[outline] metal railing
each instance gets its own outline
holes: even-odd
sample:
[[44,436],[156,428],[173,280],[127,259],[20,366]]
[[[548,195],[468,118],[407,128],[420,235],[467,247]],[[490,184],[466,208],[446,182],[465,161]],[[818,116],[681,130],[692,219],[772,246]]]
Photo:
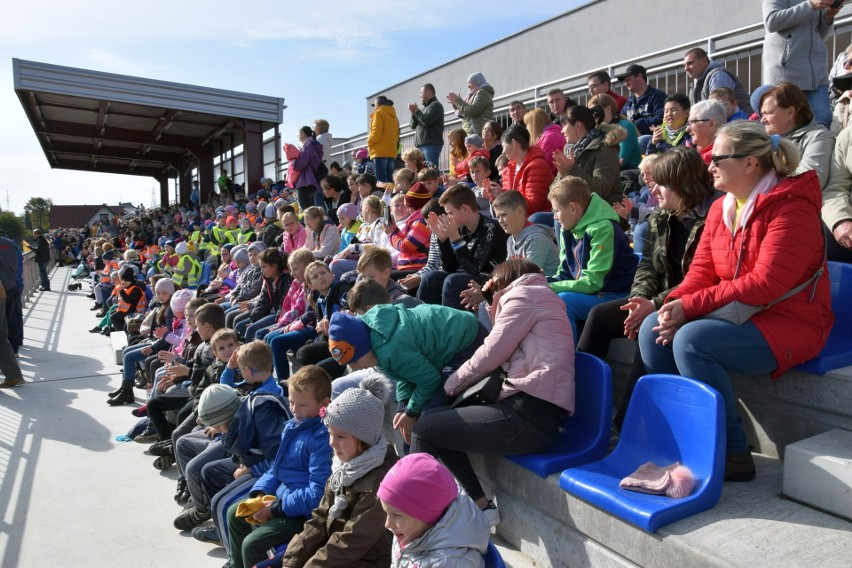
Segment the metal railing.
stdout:
[[[583,103],[588,99],[586,77],[595,71],[606,69],[612,78],[616,77],[615,70],[637,62],[653,62],[647,66],[649,84],[667,92],[685,92],[687,81],[682,65],[684,51],[696,47],[703,47],[713,59],[723,62],[731,71],[737,75],[750,92],[760,85],[760,61],[763,39],[763,22],[757,23],[674,46],[569,75],[494,97],[494,119],[506,126],[508,122],[508,107],[513,100],[521,100],[528,108],[541,106],[546,100],[546,93],[553,88],[562,88],[564,92]],[[351,160],[355,150],[365,146],[368,134],[364,133],[332,146],[331,159],[341,163]],[[837,36],[852,35],[852,15],[836,18],[834,32],[827,42],[831,62],[835,59],[840,50],[844,50],[849,43],[838,45]],[[414,132],[405,124],[401,124],[400,135],[401,145],[404,150],[414,146]],[[445,134],[462,123],[453,111],[445,112]],[[445,146],[441,159],[442,164],[447,164],[447,150]],[[621,85],[613,85],[615,91],[624,91]],[[724,43],[725,47],[717,48],[719,43]]]

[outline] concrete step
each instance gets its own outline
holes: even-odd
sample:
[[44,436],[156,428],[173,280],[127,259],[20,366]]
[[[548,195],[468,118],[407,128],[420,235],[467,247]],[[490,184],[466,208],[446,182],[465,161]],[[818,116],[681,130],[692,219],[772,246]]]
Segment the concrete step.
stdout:
[[496,533],[530,558],[535,566],[572,567],[590,566],[619,567],[651,566],[663,568],[748,566],[753,568],[814,566],[827,567],[849,566],[848,551],[852,549],[852,523],[781,497],[782,465],[779,460],[756,455],[758,474],[754,482],[725,484],[721,500],[713,509],[664,527],[655,534],[649,534],[563,491],[559,486],[559,473],[543,479],[501,457],[475,455],[473,461],[487,491],[494,491],[502,519]]
[[[849,403],[849,394],[852,390],[852,367],[831,371],[822,377],[792,369],[777,380],[772,380],[768,374],[733,376],[733,384],[739,399],[740,414],[750,441],[757,452],[776,458],[783,457],[784,448],[789,444],[837,428],[852,431],[852,407]],[[614,400],[617,406],[624,395],[631,362],[637,345],[635,341],[617,340],[612,343],[607,359],[613,370]]]
[[783,479],[783,491],[784,495],[801,502],[852,520],[852,432],[841,430],[833,430],[787,446],[785,457]]

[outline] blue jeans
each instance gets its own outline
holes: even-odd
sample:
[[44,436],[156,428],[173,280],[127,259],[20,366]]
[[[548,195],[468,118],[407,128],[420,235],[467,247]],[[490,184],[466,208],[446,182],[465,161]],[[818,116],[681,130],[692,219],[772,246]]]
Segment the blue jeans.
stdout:
[[374,160],[376,171],[376,178],[379,183],[384,182],[389,182],[393,181],[393,173],[395,161],[395,158],[391,157],[376,157]]
[[246,341],[251,341],[255,339],[261,339],[256,337],[257,332],[271,325],[277,321],[277,314],[271,314],[261,318],[257,321],[253,323],[248,319],[241,321],[235,325],[235,329],[239,334],[245,337]]
[[655,343],[658,336],[652,329],[657,326],[657,312],[647,317],[641,325],[638,340],[643,362],[648,372],[677,374],[703,382],[717,390],[723,398],[726,416],[727,454],[746,452],[748,446],[746,436],[737,412],[737,400],[729,374],[755,374],[772,372],[777,366],[776,359],[765,338],[751,321],[738,325],[727,321],[711,319],[700,319],[684,324],[676,333],[672,342],[665,346]]
[[279,381],[288,378],[290,374],[289,361],[287,355],[287,351],[291,350],[295,351],[309,340],[313,339],[317,336],[316,331],[312,328],[303,328],[303,329],[284,333],[280,330],[272,332],[266,335],[265,340],[270,346],[272,350],[276,377]]
[[823,85],[812,91],[804,91],[812,112],[817,123],[823,124],[826,128],[830,128],[832,120],[832,114],[829,101],[829,96],[828,85]]
[[602,292],[591,294],[572,292],[564,292],[557,294],[566,305],[566,310],[571,325],[574,348],[576,347],[579,337],[577,330],[577,320],[584,321],[593,307],[602,303],[626,297],[626,294],[621,292]]
[[652,138],[652,134],[645,134],[638,137],[638,144],[640,149],[640,153],[643,155],[646,153],[647,147]]
[[123,355],[123,380],[126,382],[133,382],[136,368],[135,364],[144,362],[148,355],[142,355],[142,349],[151,345],[150,343],[144,343],[135,345],[125,348]]
[[424,145],[418,147],[423,154],[425,160],[433,165],[437,169],[439,166],[440,155],[443,147],[443,145]]
[[483,285],[487,278],[480,275],[474,276],[464,272],[456,272],[449,274],[445,272],[436,270],[423,275],[417,294],[418,299],[425,303],[441,305],[462,310],[466,309],[461,305],[461,292],[467,289],[470,281],[474,280]]
[[638,222],[633,229],[633,248],[634,252],[641,254],[643,253],[644,247],[647,241],[647,237],[649,230],[649,224],[647,220],[643,220]]
[[50,291],[50,281],[47,273],[47,269],[48,261],[40,261],[37,262],[39,273],[41,286],[44,291]]

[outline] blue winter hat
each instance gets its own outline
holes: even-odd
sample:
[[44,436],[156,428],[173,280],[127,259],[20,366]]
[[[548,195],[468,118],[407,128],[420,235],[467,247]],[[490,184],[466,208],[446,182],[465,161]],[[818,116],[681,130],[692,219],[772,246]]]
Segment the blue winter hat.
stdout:
[[332,316],[329,323],[329,349],[333,358],[342,366],[359,359],[372,350],[370,335],[370,328],[358,317],[336,311]]
[[770,89],[774,87],[774,85],[769,84],[765,85],[762,85],[753,91],[750,97],[750,103],[754,111],[759,117],[761,116],[760,107],[760,102],[764,94]]

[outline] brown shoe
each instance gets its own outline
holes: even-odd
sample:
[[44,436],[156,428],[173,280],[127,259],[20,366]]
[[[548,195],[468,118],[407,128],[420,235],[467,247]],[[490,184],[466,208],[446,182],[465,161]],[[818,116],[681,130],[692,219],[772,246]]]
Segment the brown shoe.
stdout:
[[753,480],[756,473],[755,466],[750,449],[744,452],[733,454],[727,454],[726,458],[724,476],[724,481],[744,482]]
[[0,388],[9,388],[21,385],[23,385],[25,381],[22,377],[15,379],[6,379],[4,382],[0,383]]

